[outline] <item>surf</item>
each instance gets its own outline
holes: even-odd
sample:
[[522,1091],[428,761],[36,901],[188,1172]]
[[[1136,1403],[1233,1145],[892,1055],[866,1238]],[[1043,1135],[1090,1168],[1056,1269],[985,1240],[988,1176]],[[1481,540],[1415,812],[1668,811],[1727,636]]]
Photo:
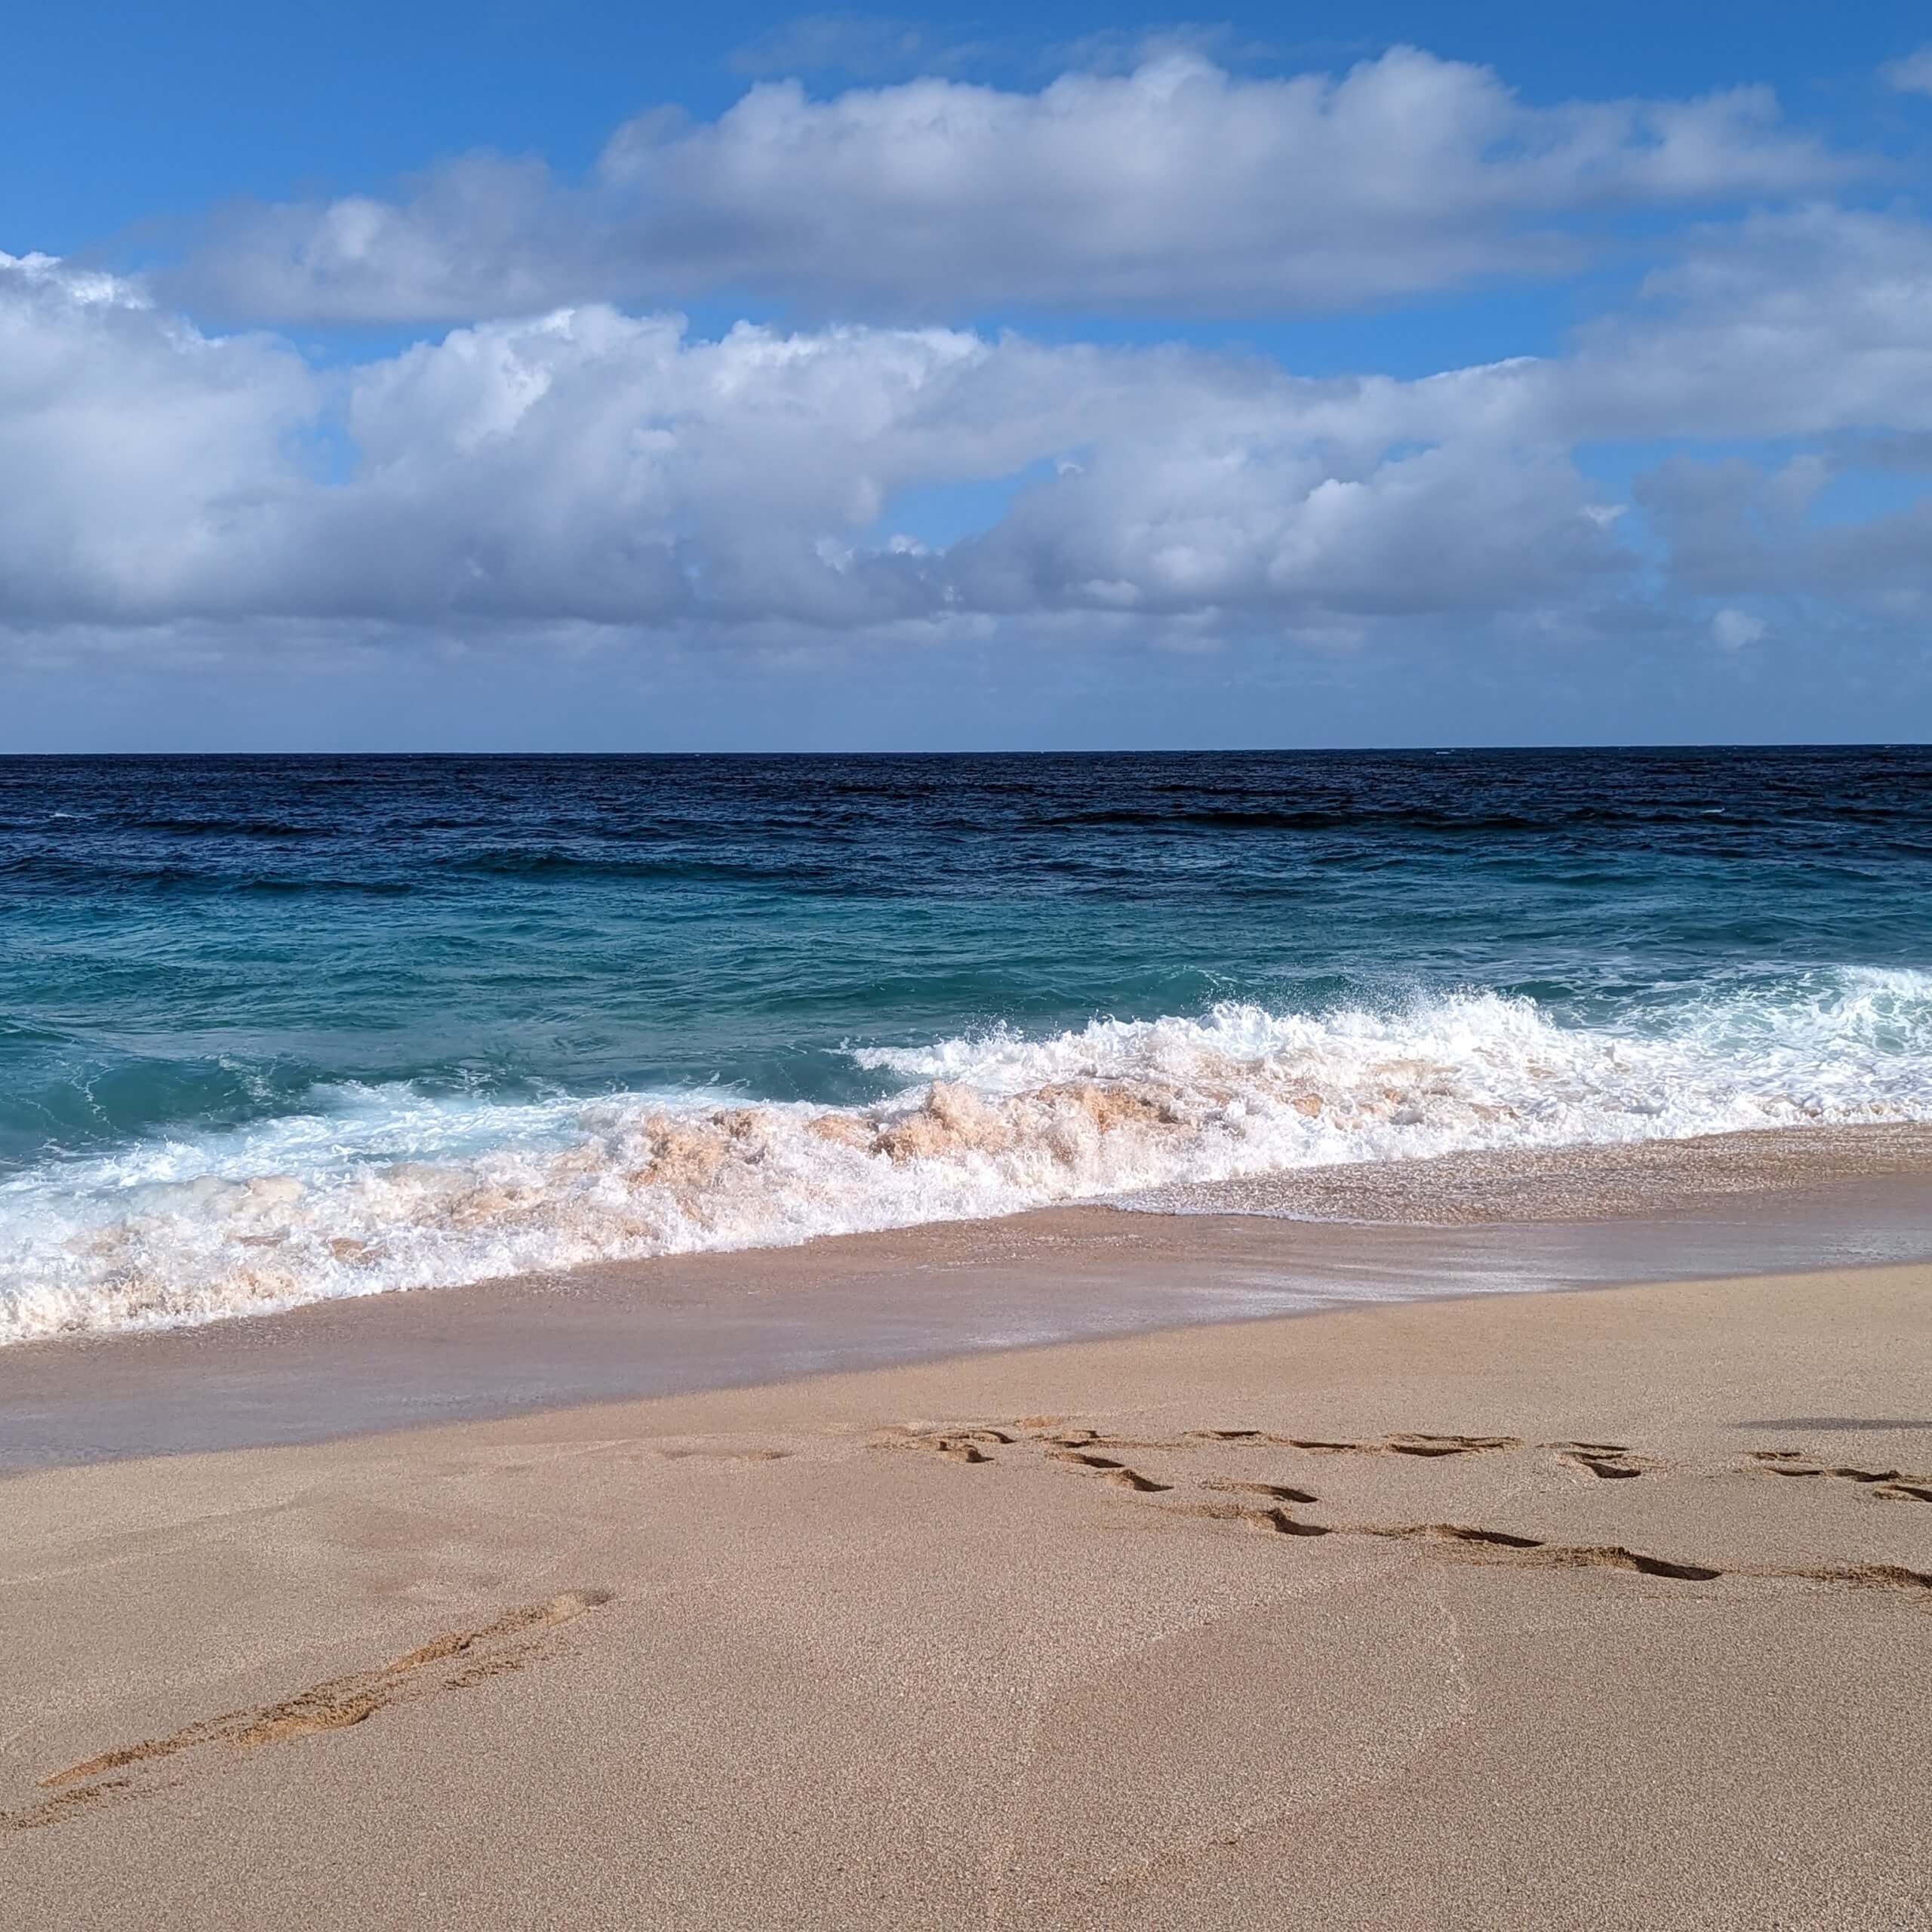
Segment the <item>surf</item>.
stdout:
[[1229,1001],[1192,1014],[1115,1020],[1036,1034],[1000,1024],[908,1046],[851,1046],[851,1067],[888,1091],[870,1103],[833,1106],[712,1087],[506,1100],[354,1082],[313,1090],[300,1110],[218,1131],[153,1133],[95,1153],[32,1161],[0,1180],[0,1342],[195,1323],[346,1296],[450,1285],[615,1260],[774,1245],[1333,1165],[1684,1138],[1795,1127],[1932,1121],[1932,974],[1854,966],[1780,975],[1724,976],[1666,1003],[1588,1023],[1527,997],[1479,988],[1301,1011]]

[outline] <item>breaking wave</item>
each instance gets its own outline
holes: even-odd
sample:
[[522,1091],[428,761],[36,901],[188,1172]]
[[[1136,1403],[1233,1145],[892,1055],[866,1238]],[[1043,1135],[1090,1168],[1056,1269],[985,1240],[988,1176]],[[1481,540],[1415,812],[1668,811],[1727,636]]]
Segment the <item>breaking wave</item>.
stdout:
[[343,1296],[471,1281],[608,1260],[762,1246],[1317,1165],[1707,1134],[1811,1123],[1932,1121],[1932,974],[1847,968],[1733,984],[1605,1026],[1486,991],[1303,1014],[1231,1003],[1197,1017],[1112,1021],[1036,1039],[1000,1029],[912,1048],[854,1049],[857,1066],[898,1084],[890,1097],[862,1108],[770,1103],[718,1091],[506,1103],[426,1097],[406,1086],[338,1086],[318,1109],[204,1137],[155,1138],[103,1155],[39,1162],[0,1181],[0,1341],[199,1321]]

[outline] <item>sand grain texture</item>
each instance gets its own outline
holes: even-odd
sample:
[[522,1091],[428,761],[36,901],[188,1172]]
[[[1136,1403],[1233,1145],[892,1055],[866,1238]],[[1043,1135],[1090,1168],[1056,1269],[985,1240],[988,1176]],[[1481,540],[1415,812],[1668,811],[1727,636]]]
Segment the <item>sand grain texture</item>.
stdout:
[[1066,1928],[1906,1928],[1931,1925],[1932,1269],[1888,1270],[1367,1308],[321,1444],[48,1470],[1,1483],[0,1923],[11,1927],[534,1927]]

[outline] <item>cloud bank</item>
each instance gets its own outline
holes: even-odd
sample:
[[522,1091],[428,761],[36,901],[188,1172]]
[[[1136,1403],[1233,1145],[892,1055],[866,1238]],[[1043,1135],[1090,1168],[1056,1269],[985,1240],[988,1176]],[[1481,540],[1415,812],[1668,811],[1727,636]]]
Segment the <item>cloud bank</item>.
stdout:
[[[1708,235],[1560,358],[1514,359],[1408,382],[1374,375],[1311,381],[1260,357],[1042,342],[964,329],[740,325],[706,340],[675,317],[588,304],[472,325],[348,369],[318,370],[276,336],[208,334],[130,284],[35,258],[0,260],[0,463],[14,485],[0,500],[0,595],[14,628],[287,618],[396,625],[579,624],[703,635],[918,634],[1036,623],[1180,638],[1235,629],[1345,641],[1380,626],[1449,618],[1595,630],[1653,623],[1673,600],[1823,593],[1878,617],[1918,610],[1932,577],[1924,509],[1820,522],[1834,478],[1875,466],[1894,475],[1932,462],[1932,231],[1910,217],[1808,208]],[[1663,438],[1778,441],[1755,454],[1682,452],[1643,469],[1626,498],[1591,479],[1593,449]],[[941,537],[901,515],[951,491],[979,512]]]
[[[10,351],[0,405],[0,454],[28,487],[0,506],[0,562],[11,608],[43,621],[141,622],[258,616],[852,629],[1072,611],[1187,620],[1245,610],[1301,623],[1397,610],[1512,604],[1601,558],[1604,539],[1557,451],[1519,443],[1518,410],[1483,400],[1484,378],[1438,386],[1299,381],[1275,367],[1177,349],[1115,351],[940,329],[838,328],[788,334],[747,325],[705,341],[674,316],[632,316],[598,304],[473,327],[325,379],[271,337],[208,336],[131,288],[37,262],[0,266],[0,336]],[[1013,479],[1037,468],[990,527],[937,548],[891,528],[894,506],[911,491]]]
[[1785,125],[1769,90],[1746,87],[1700,97],[1527,105],[1491,70],[1400,47],[1340,74],[1244,78],[1177,47],[1123,74],[1069,72],[1033,93],[931,77],[813,99],[795,79],[759,84],[715,122],[657,109],[618,128],[587,182],[561,180],[539,161],[475,156],[435,170],[405,198],[358,197],[232,210],[171,283],[177,300],[254,321],[470,321],[589,301],[686,303],[707,294],[785,303],[817,315],[942,318],[1004,308],[1193,315],[1332,311],[1508,275],[1552,274],[1584,259],[1583,224],[1625,214],[1824,191],[1855,172],[1854,162]]
[[[337,664],[424,644],[553,663],[571,651],[641,645],[636,662],[826,663],[847,647],[915,667],[928,645],[986,666],[1073,663],[1092,686],[1120,650],[1174,667],[1220,651],[1242,669],[1442,661],[1475,688],[1591,660],[1596,690],[1614,694],[1634,654],[1665,703],[1676,663],[1737,682],[1856,648],[1932,691],[1932,229],[1888,178],[1883,202],[1847,205],[1854,164],[1783,119],[1767,93],[1531,106],[1490,71],[1400,48],[1340,74],[1253,80],[1176,47],[1114,71],[1071,73],[1032,93],[933,77],[813,98],[794,82],[756,86],[715,122],[648,115],[618,131],[589,182],[560,181],[540,162],[477,157],[434,171],[407,195],[237,211],[184,261],[129,277],[29,254],[0,257],[0,667],[269,663],[281,641]],[[1630,250],[1558,347],[1414,376],[1304,374],[1277,357],[1204,347],[1188,316],[1344,311],[1497,276],[1561,272],[1616,234]],[[418,340],[358,361],[299,334],[336,321],[410,322]],[[1160,316],[1175,340],[1137,346],[1118,322]],[[1920,56],[1878,78],[1909,94]],[[1091,312],[1089,340],[1048,309]]]

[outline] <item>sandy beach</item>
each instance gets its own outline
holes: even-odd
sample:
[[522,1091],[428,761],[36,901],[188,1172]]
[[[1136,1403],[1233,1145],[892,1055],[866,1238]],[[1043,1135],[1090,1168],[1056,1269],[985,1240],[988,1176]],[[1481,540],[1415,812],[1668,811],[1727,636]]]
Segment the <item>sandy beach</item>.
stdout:
[[28,1471],[0,1486],[2,1922],[34,1927],[1808,1927],[1932,1925],[1932,1269],[1909,1266],[1340,1309],[346,1438]]
[[17,17],[0,134],[0,1932],[1932,1932],[1932,6],[1157,8],[543,5],[78,4]]

